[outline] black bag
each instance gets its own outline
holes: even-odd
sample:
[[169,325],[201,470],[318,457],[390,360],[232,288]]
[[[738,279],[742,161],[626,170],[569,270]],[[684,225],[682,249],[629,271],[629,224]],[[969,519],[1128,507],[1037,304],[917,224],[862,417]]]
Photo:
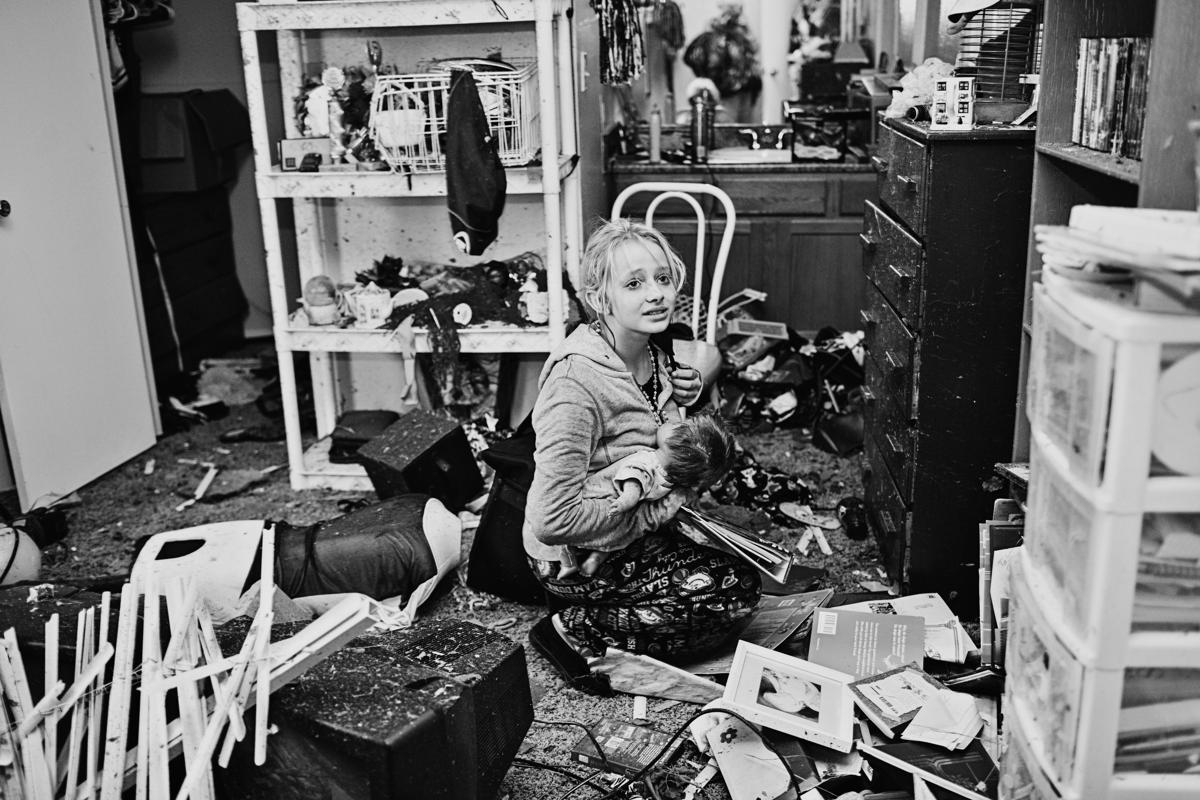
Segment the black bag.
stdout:
[[469,587],[523,603],[544,604],[546,600],[545,592],[529,565],[522,538],[527,494],[533,479],[535,437],[530,414],[518,427],[512,436],[495,444],[480,455],[496,472],[470,552],[466,582]]
[[459,250],[470,255],[480,255],[498,235],[498,220],[504,209],[506,197],[506,174],[499,155],[498,142],[490,127],[473,74],[469,69],[452,69],[449,97],[447,102],[445,164],[448,207],[455,243]]

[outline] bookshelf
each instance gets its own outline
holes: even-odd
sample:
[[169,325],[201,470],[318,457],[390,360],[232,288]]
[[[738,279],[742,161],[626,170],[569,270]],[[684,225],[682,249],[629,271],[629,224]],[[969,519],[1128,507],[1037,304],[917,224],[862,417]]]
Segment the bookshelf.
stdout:
[[[1125,0],[1045,0],[1043,55],[1036,139],[1017,410],[1013,446],[1014,461],[1029,461],[1030,433],[1026,410],[1026,379],[1028,372],[1033,289],[1040,279],[1041,262],[1033,237],[1034,225],[1065,225],[1073,205],[1092,204],[1155,208],[1195,209],[1197,194],[1193,167],[1194,138],[1187,128],[1187,120],[1200,116],[1200,3],[1190,0],[1164,0],[1132,2]],[[1071,144],[1071,134],[1079,38],[1112,36],[1152,36],[1152,49],[1141,161],[1119,158]]]

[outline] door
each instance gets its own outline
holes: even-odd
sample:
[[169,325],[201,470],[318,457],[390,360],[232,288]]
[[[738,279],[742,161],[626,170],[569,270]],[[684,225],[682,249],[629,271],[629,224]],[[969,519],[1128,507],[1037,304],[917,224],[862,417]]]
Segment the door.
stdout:
[[109,67],[97,0],[5,0],[0,11],[0,75],[7,76],[0,136],[0,200],[6,201],[7,216],[0,217],[0,411],[22,510],[47,493],[69,493],[154,444],[157,421],[151,375],[144,342],[143,323],[113,111]]

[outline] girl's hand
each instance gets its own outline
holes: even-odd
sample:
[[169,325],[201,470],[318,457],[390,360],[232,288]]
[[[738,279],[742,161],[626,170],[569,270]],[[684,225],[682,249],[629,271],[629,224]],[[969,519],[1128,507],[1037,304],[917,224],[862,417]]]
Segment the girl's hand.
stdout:
[[702,378],[699,370],[684,364],[679,364],[677,368],[670,372],[670,379],[675,400],[680,407],[686,407],[692,405],[700,396],[702,389]]

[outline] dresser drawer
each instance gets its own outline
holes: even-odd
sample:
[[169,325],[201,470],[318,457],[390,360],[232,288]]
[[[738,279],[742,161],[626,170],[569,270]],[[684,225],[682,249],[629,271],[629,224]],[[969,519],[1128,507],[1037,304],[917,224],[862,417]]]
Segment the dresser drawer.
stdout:
[[912,361],[914,338],[897,316],[877,288],[870,285],[867,289],[868,297],[867,307],[861,313],[865,336],[864,345],[880,370],[880,379],[875,389],[879,398],[896,404],[900,410],[911,410],[913,376]]
[[864,479],[864,496],[868,513],[868,521],[875,535],[886,571],[893,582],[901,582],[904,577],[904,568],[910,513],[883,461],[878,443],[868,435],[865,441],[865,451],[867,458],[867,470]]
[[865,204],[862,239],[863,247],[863,268],[868,277],[890,302],[907,325],[915,329],[920,330],[921,296],[921,283],[924,255],[921,243],[910,235],[884,211],[868,200]]
[[913,466],[915,459],[915,440],[911,422],[912,416],[907,405],[903,407],[885,397],[884,374],[872,356],[865,359],[864,412],[866,436],[874,438],[883,461],[887,466],[903,497],[911,496]]
[[878,171],[877,182],[880,200],[895,212],[920,238],[925,236],[926,150],[924,145],[885,126],[880,129],[881,136],[879,152],[874,162]]

